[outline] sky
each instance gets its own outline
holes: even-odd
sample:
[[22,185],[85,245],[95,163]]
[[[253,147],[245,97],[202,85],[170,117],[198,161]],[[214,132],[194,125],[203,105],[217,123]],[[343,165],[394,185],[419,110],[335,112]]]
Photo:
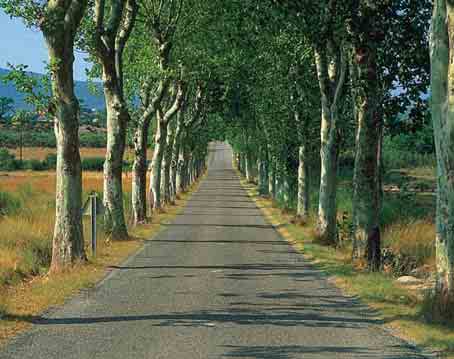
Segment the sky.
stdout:
[[[48,59],[46,45],[42,35],[39,30],[27,28],[19,19],[12,19],[0,9],[0,68],[7,68],[7,62],[15,65],[22,64],[29,65],[28,70],[34,72],[43,73]],[[76,80],[86,80],[85,69],[88,65],[83,59],[87,56],[77,51],[75,55],[76,59],[74,66],[74,75]]]

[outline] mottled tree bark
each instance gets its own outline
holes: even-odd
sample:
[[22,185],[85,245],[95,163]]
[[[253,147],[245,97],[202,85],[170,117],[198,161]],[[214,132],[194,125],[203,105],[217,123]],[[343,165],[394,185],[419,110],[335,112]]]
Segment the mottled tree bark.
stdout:
[[146,197],[147,171],[147,145],[149,126],[149,118],[143,121],[145,122],[138,126],[135,131],[134,138],[134,159],[132,171],[133,175],[132,180],[132,213],[134,226],[135,225],[146,222],[147,216],[147,206],[146,208],[147,201]]
[[350,30],[353,38],[353,48],[351,64],[352,70],[352,82],[354,98],[355,114],[357,124],[356,135],[356,148],[353,193],[353,222],[354,228],[353,251],[353,258],[366,260],[370,270],[375,271],[381,270],[380,221],[382,192],[380,167],[382,130],[383,124],[380,101],[381,97],[378,76],[377,63],[378,33],[376,28],[379,16],[376,9],[367,1],[360,1],[354,15]]
[[269,171],[268,180],[269,180],[268,187],[269,194],[273,200],[274,199],[276,198],[276,163],[273,159],[272,161],[270,161]]
[[299,155],[298,178],[298,183],[297,206],[297,217],[302,220],[306,220],[309,214],[310,200],[309,184],[308,167],[306,149],[304,145],[299,146]]
[[110,233],[113,240],[129,238],[124,214],[122,177],[123,169],[123,160],[125,148],[126,134],[126,129],[129,119],[129,115],[123,101],[119,95],[115,86],[111,86],[110,78],[108,71],[104,71],[103,77],[104,85],[104,92],[106,101],[107,123],[107,139],[106,158],[104,166],[104,198],[103,200],[105,208],[105,227]]
[[181,134],[179,151],[178,154],[177,175],[176,176],[176,187],[177,193],[181,193],[185,192],[185,171],[186,165],[185,161],[186,135],[186,131],[183,130]]
[[433,294],[433,306],[432,310],[434,319],[442,321],[449,321],[454,320],[454,41],[454,4],[447,0],[435,0],[432,20],[431,37],[431,74],[432,112],[437,158],[438,183],[437,202],[437,212],[436,225],[437,229],[436,242],[436,262],[437,268],[435,288]]
[[167,124],[163,125],[162,120],[162,115],[158,115],[157,121],[157,125],[154,144],[155,143],[151,167],[150,193],[153,197],[153,210],[156,211],[162,209],[161,202],[161,179],[162,159],[164,154],[166,142],[167,132]]
[[163,157],[162,169],[161,180],[161,192],[163,195],[163,200],[164,204],[171,204],[171,187],[170,172],[172,156],[173,144],[175,137],[175,128],[170,125],[167,134],[165,151]]
[[253,160],[253,156],[250,150],[248,150],[246,151],[245,160],[245,166],[246,178],[249,183],[252,183],[254,180]]
[[268,176],[269,172],[268,167],[269,167],[268,158],[268,154],[266,148],[260,152],[260,155],[258,161],[258,173],[259,171],[258,182],[259,194],[263,196],[267,196],[269,194],[268,187],[268,183],[269,181]]
[[184,124],[184,115],[181,108],[177,115],[177,127],[176,127],[174,140],[172,148],[171,164],[170,169],[171,202],[175,204],[178,188],[178,184],[179,184],[177,180],[178,176],[178,165],[180,153],[182,137],[183,128]]
[[151,167],[151,172],[150,191],[153,196],[153,210],[157,211],[162,209],[161,194],[161,178],[162,162],[166,147],[168,127],[169,123],[179,109],[181,105],[184,93],[183,92],[183,86],[180,80],[177,85],[176,92],[173,104],[164,114],[159,105],[156,112],[157,118],[157,127],[156,131],[154,152]]
[[321,163],[321,174],[319,200],[317,232],[320,240],[324,243],[333,245],[337,243],[337,206],[336,199],[337,183],[338,153],[337,124],[339,115],[338,110],[338,103],[345,81],[346,65],[341,49],[335,49],[333,43],[327,48],[317,46],[315,52],[315,57],[318,77],[321,95],[321,107],[322,111],[321,126],[321,147],[320,151]]
[[135,126],[134,133],[134,160],[133,167],[132,190],[132,213],[134,226],[135,225],[145,222],[147,218],[147,169],[147,153],[148,133],[151,120],[156,111],[156,107],[161,101],[167,86],[167,81],[163,80],[159,85],[154,94],[150,94],[149,83],[146,84],[143,95],[143,111]]
[[74,40],[88,1],[53,1],[48,4],[46,16],[41,26],[48,48],[50,62],[53,66],[52,77],[52,111],[55,121],[55,133],[57,142],[56,191],[56,213],[52,249],[51,272],[59,271],[77,262],[86,260],[84,245],[82,217],[82,175],[79,148],[79,104],[74,92],[73,66],[74,60]]
[[102,77],[106,102],[107,122],[107,139],[106,158],[104,166],[104,187],[103,200],[105,208],[105,227],[113,239],[122,239],[129,238],[125,219],[123,201],[122,171],[126,137],[126,129],[130,118],[126,103],[123,96],[123,68],[122,59],[125,46],[128,40],[135,22],[137,11],[137,5],[135,0],[112,0],[108,5],[110,10],[106,13],[106,5],[104,0],[94,0],[94,30],[93,34],[94,46],[94,52],[102,68]]

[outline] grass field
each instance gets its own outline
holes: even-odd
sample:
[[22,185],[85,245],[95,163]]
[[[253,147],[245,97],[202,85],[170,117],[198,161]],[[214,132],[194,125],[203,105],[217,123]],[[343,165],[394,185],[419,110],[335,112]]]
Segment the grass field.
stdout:
[[[162,213],[154,215],[151,222],[130,230],[131,240],[110,242],[102,230],[102,225],[98,226],[98,250],[96,258],[92,257],[89,247],[89,229],[87,216],[84,226],[86,249],[89,260],[88,265],[77,265],[70,271],[51,276],[47,275],[51,257],[51,248],[55,211],[55,172],[41,172],[20,171],[11,173],[0,172],[0,194],[13,204],[9,214],[0,218],[0,344],[28,326],[31,318],[49,307],[63,303],[66,298],[79,290],[93,285],[104,276],[108,267],[117,264],[140,247],[144,240],[148,240],[161,229],[160,223],[171,219],[182,207],[190,193],[182,194],[176,205],[165,209]],[[84,198],[92,190],[102,191],[103,174],[99,172],[84,172],[83,177]],[[131,184],[131,174],[125,174],[123,180],[125,195],[125,207],[129,220],[129,195]]]
[[[28,160],[32,159],[41,160],[41,161],[45,159],[47,155],[52,154],[56,154],[56,148],[30,147],[24,147],[23,150],[23,159]],[[105,157],[106,148],[90,148],[80,147],[81,158],[100,157]],[[126,150],[125,159],[127,160],[132,159],[133,155],[133,149],[129,148]],[[18,160],[20,155],[20,151],[17,147],[16,149],[10,149],[9,152],[15,155]],[[152,155],[152,151],[148,149],[148,155],[151,160]]]

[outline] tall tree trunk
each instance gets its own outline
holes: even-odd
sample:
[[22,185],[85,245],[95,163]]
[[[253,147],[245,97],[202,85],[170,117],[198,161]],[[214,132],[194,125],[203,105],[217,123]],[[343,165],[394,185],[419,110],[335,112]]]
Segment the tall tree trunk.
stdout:
[[436,283],[433,295],[433,306],[432,310],[434,319],[446,321],[454,320],[454,186],[454,65],[454,17],[454,4],[446,0],[435,0],[432,20],[431,37],[431,72],[432,112],[437,158],[438,183],[437,200],[437,209],[436,262],[437,268]]
[[165,149],[166,144],[167,132],[167,124],[163,124],[158,117],[155,138],[155,144],[151,166],[150,194],[153,196],[153,210],[157,211],[161,209],[161,187],[160,185],[161,181],[161,177],[162,161]]
[[351,30],[354,36],[352,59],[352,80],[357,127],[356,132],[356,149],[353,192],[353,203],[354,207],[353,216],[354,233],[353,248],[353,258],[366,260],[371,271],[380,271],[381,263],[380,220],[382,195],[380,166],[381,156],[381,140],[383,123],[382,119],[380,97],[380,89],[378,77],[377,60],[376,26],[378,13],[363,1],[359,6],[353,26],[358,27]]
[[175,136],[175,130],[171,125],[167,132],[166,141],[166,148],[163,157],[162,169],[161,182],[161,192],[163,196],[163,201],[166,205],[171,203],[171,189],[170,172],[172,156],[173,144]]
[[135,225],[145,222],[147,217],[147,188],[146,184],[147,180],[147,149],[148,135],[150,119],[148,118],[143,118],[143,123],[139,123],[136,128],[134,136],[134,146],[135,154],[133,166],[132,191],[132,207],[133,221]]
[[[44,26],[42,30],[47,43],[50,63],[54,65],[52,73],[52,89],[55,125],[55,133],[57,142],[56,191],[56,213],[52,247],[51,272],[59,271],[79,261],[86,261],[84,246],[83,230],[81,209],[82,205],[82,177],[81,162],[79,150],[79,104],[74,92],[73,66],[74,60],[74,39],[86,6],[87,1],[69,1],[66,7],[55,2],[47,5],[47,15],[52,26]],[[61,13],[65,14],[64,19]]]
[[151,166],[151,174],[150,189],[153,194],[153,210],[161,210],[162,206],[161,197],[161,175],[163,158],[166,152],[167,138],[169,123],[180,108],[181,106],[184,94],[183,85],[181,81],[178,81],[175,88],[176,94],[175,92],[174,101],[171,107],[164,113],[159,105],[156,112],[157,120],[157,126],[155,138],[155,144],[153,158]]
[[183,192],[186,192],[188,188],[190,185],[190,166],[191,156],[190,149],[188,145],[185,145],[183,151],[183,181],[182,179],[183,187]]
[[125,148],[126,133],[126,129],[129,118],[127,110],[119,92],[117,86],[111,86],[112,82],[111,73],[106,69],[103,76],[104,86],[104,92],[106,101],[107,121],[107,141],[106,158],[104,166],[104,190],[105,222],[106,229],[114,240],[129,238],[124,214],[122,177],[123,169],[123,160]]
[[322,115],[321,122],[321,147],[320,151],[321,159],[321,173],[318,214],[318,223],[317,228],[319,239],[324,243],[333,245],[337,243],[337,208],[336,197],[337,185],[338,153],[337,124],[339,115],[337,105],[344,85],[345,79],[346,65],[341,51],[332,49],[333,45],[331,44],[328,49],[317,47],[315,51],[315,57],[318,77],[320,86]]
[[97,0],[93,2],[93,28],[90,33],[93,37],[92,50],[101,65],[107,116],[107,142],[106,157],[104,167],[104,187],[103,200],[105,208],[105,227],[113,239],[127,239],[128,235],[124,212],[122,180],[122,169],[126,138],[126,130],[129,119],[129,114],[123,94],[123,67],[122,58],[125,47],[134,26],[138,8],[135,0],[111,0],[107,6],[104,1]]
[[184,180],[185,182],[184,176],[186,163],[185,165],[185,154],[184,156],[185,151],[186,143],[185,145],[186,135],[186,131],[183,130],[180,137],[180,144],[178,154],[177,170],[176,179],[176,192],[179,193],[183,193],[185,190],[185,185]]
[[184,117],[182,111],[179,111],[177,119],[178,119],[174,140],[172,148],[171,164],[170,171],[171,193],[171,202],[175,203],[178,189],[177,184],[178,170],[178,166],[181,144],[182,137],[183,123]]
[[306,148],[304,144],[299,147],[299,156],[298,179],[298,183],[297,206],[297,217],[303,220],[306,220],[309,214],[310,198],[309,185],[308,166],[306,152]]
[[249,183],[251,183],[254,181],[253,166],[253,157],[252,153],[249,149],[246,151],[245,162],[246,178]]
[[258,182],[259,194],[263,196],[267,196],[269,194],[268,187],[268,181],[269,181],[268,177],[269,171],[268,169],[269,165],[267,155],[267,151],[265,147],[265,150],[262,150],[258,160],[258,164],[259,180]]
[[273,160],[270,161],[268,180],[269,180],[268,186],[268,190],[270,195],[272,199],[275,199],[276,197],[276,162]]

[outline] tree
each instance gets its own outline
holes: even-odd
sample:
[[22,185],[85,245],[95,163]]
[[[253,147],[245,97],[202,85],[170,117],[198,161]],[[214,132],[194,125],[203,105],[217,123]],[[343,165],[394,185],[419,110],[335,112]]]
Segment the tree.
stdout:
[[32,124],[32,116],[30,112],[25,110],[18,110],[11,119],[11,126],[19,131],[19,159],[22,165],[23,159],[23,138],[24,132],[30,129]]
[[437,266],[436,283],[433,295],[433,303],[432,312],[434,319],[446,321],[454,319],[454,186],[453,178],[454,168],[454,104],[453,100],[454,88],[454,68],[452,64],[454,53],[454,44],[450,40],[454,33],[454,4],[447,0],[434,0],[431,34],[431,89],[432,93],[431,103],[437,158],[438,181],[436,224],[437,228],[436,245],[436,262]]
[[0,122],[5,120],[5,117],[13,111],[14,107],[14,100],[10,98],[6,97],[0,97]]
[[57,141],[57,157],[56,216],[52,252],[51,272],[61,270],[78,261],[84,261],[86,257],[84,247],[81,210],[82,204],[82,178],[78,131],[79,127],[79,104],[74,92],[73,66],[74,60],[74,46],[75,38],[87,4],[87,0],[50,0],[45,2],[28,0],[1,0],[0,5],[9,15],[22,18],[28,26],[37,26],[42,31],[48,47],[52,84],[52,99],[48,110],[55,119],[55,133]]
[[354,234],[353,247],[353,257],[366,260],[370,269],[374,271],[381,270],[381,260],[380,225],[382,202],[381,157],[383,122],[381,79],[378,62],[378,47],[384,36],[383,29],[380,23],[384,9],[380,1],[371,2],[359,0],[353,2],[352,13],[349,30],[352,37],[351,69],[352,89],[354,100],[354,114],[357,122],[356,137],[356,151],[354,172],[353,213]]
[[90,15],[86,24],[84,37],[85,45],[100,64],[101,68],[107,115],[107,143],[106,158],[104,168],[104,186],[103,201],[106,209],[105,220],[105,226],[113,239],[123,239],[128,238],[128,234],[123,207],[123,192],[122,183],[123,161],[126,139],[126,131],[130,116],[124,95],[123,54],[136,20],[137,10],[137,4],[135,0],[112,0],[107,2],[103,0],[94,0]]

